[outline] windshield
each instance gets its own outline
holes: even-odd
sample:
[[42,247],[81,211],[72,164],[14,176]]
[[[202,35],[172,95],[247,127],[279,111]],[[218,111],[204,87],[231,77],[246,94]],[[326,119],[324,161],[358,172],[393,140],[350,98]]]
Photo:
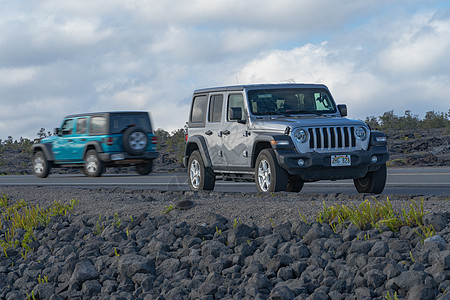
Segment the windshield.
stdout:
[[282,115],[307,114],[319,114],[336,113],[336,108],[334,102],[326,89],[314,88],[293,88],[291,89],[278,89],[252,90],[248,91],[249,106],[252,114],[257,115]]

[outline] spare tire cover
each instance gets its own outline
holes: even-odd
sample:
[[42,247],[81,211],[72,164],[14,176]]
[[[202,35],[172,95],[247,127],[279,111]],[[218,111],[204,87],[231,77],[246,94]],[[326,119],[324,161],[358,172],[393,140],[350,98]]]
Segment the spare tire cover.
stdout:
[[147,147],[148,141],[147,135],[145,131],[139,127],[134,126],[125,130],[123,137],[123,146],[126,152],[131,155],[135,156],[142,155],[145,151]]

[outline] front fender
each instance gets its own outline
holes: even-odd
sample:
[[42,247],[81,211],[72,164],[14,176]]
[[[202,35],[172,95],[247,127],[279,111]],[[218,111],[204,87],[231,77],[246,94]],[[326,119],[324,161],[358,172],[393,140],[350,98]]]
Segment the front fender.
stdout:
[[52,144],[46,143],[38,143],[40,144],[35,144],[31,146],[31,149],[33,154],[39,151],[42,151],[46,160],[49,161],[53,161],[55,160],[53,155],[52,148]]

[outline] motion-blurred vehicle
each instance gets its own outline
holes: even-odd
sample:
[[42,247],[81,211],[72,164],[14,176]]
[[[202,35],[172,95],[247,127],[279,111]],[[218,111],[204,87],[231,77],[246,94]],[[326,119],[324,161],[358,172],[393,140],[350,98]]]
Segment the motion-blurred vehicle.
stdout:
[[151,172],[154,160],[159,155],[156,150],[157,138],[153,133],[150,118],[148,112],[130,111],[122,112],[104,112],[69,115],[64,118],[60,127],[55,129],[55,135],[42,139],[41,142],[32,146],[32,171],[36,176],[44,178],[49,175],[51,168],[82,168],[87,176],[96,177],[101,176],[106,167],[119,167],[134,166],[139,174],[146,175]]

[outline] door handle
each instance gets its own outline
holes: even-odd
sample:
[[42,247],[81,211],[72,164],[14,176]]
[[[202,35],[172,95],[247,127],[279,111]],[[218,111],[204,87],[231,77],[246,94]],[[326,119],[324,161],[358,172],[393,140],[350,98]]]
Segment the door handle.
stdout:
[[86,141],[86,139],[81,139],[81,141]]
[[226,130],[222,131],[222,134],[225,135],[229,135],[230,133],[230,131],[229,130]]
[[72,142],[74,141],[70,139],[68,140],[66,141],[68,142]]
[[209,136],[213,134],[214,133],[210,130],[206,131],[205,134]]

